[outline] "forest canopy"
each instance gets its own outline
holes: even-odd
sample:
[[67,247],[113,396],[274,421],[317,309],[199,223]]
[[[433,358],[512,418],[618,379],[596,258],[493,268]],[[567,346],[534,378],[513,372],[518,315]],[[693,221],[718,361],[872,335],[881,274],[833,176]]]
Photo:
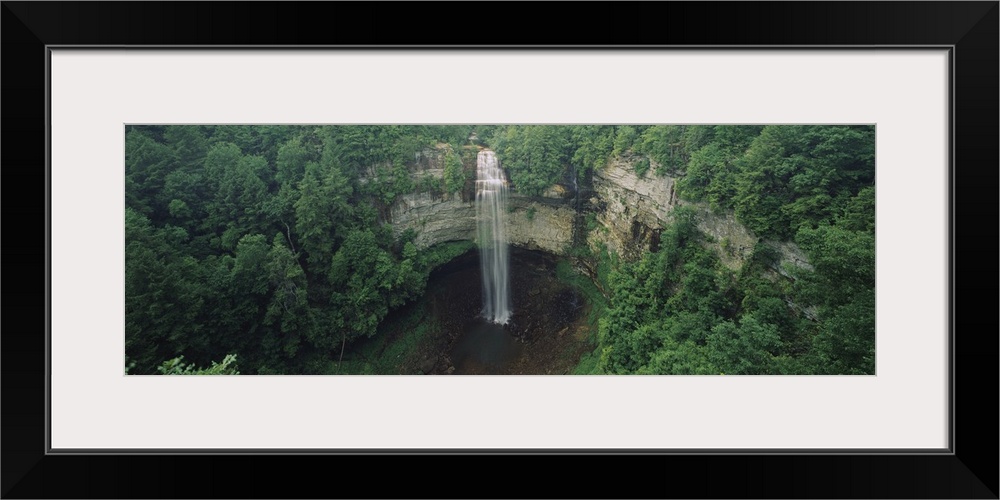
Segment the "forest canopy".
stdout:
[[[490,147],[500,158],[515,193],[537,197],[556,183],[585,186],[613,159],[626,160],[639,178],[673,177],[681,199],[704,204],[717,213],[729,213],[762,240],[738,273],[722,266],[711,241],[698,231],[694,213],[681,207],[662,231],[659,246],[628,262],[597,248],[579,248],[573,254],[603,270],[594,279],[606,295],[607,307],[599,320],[593,355],[581,361],[580,373],[711,374],[874,373],[875,319],[875,130],[873,126],[550,125],[164,126],[126,126],[125,151],[125,363],[129,374],[222,373],[232,374],[331,373],[331,363],[361,339],[373,338],[390,312],[421,297],[432,270],[470,249],[470,242],[454,242],[427,248],[417,247],[414,233],[395,234],[388,214],[401,195],[418,192],[469,197],[477,148]],[[775,278],[776,256],[763,240],[797,243],[811,263],[791,279]],[[439,177],[414,177],[413,167],[427,151],[441,151],[444,169]]]

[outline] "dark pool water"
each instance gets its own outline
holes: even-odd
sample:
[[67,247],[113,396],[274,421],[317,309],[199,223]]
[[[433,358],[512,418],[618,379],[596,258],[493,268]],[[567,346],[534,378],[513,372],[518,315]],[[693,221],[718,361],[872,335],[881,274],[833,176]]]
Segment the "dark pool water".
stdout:
[[511,291],[512,315],[508,324],[502,326],[486,322],[482,317],[482,288],[478,252],[472,251],[441,267],[432,274],[428,284],[427,305],[437,327],[435,336],[426,340],[439,355],[425,354],[421,359],[435,358],[431,373],[474,374],[490,375],[547,373],[554,363],[559,363],[558,354],[567,349],[570,335],[566,334],[567,327],[579,317],[584,301],[566,285],[559,282],[555,276],[556,259],[543,253],[511,248]]
[[521,354],[523,346],[517,339],[505,330],[503,326],[478,320],[469,324],[464,332],[456,341],[451,352],[451,358],[455,367],[455,374],[503,374],[507,372],[508,365]]

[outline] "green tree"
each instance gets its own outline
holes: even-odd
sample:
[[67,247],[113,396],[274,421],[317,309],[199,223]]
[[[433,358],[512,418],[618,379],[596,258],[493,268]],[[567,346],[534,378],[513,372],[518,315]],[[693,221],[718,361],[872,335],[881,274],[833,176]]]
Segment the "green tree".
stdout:
[[797,284],[798,301],[817,305],[820,321],[813,345],[814,368],[821,373],[874,373],[875,341],[875,237],[872,231],[853,231],[836,226],[820,226],[816,228],[801,228],[796,239],[809,256],[814,271],[803,271]]
[[[597,368],[606,373],[649,373],[676,365],[677,373],[696,373],[711,369],[704,356],[686,366],[676,357],[676,352],[702,348],[713,326],[721,320],[720,315],[731,309],[722,287],[730,282],[713,254],[701,247],[701,239],[692,210],[680,208],[675,211],[674,221],[661,234],[661,245],[657,252],[644,254],[639,261],[623,263],[607,277],[611,298],[609,307],[599,322],[598,339],[602,352]],[[652,358],[656,353],[660,353],[657,361]],[[673,354],[661,353],[665,349]]]
[[688,157],[684,149],[684,134],[685,126],[666,125],[648,127],[637,140],[635,149],[639,152],[647,155],[658,164],[656,175],[665,175],[669,173],[683,172],[687,163]]
[[571,162],[575,167],[577,181],[583,181],[589,172],[603,168],[606,164],[612,152],[615,134],[614,126],[606,126],[588,125],[571,127],[571,140],[575,149],[572,155]]
[[349,198],[353,191],[346,177],[337,166],[331,164],[325,165],[325,172],[320,165],[313,164],[307,169],[299,188],[300,197],[294,204],[296,221],[295,227],[310,266],[319,274],[328,269],[342,231],[337,227],[350,218],[351,210]]
[[240,158],[235,165],[231,165],[224,171],[216,197],[214,214],[221,226],[226,228],[222,236],[222,248],[232,250],[241,237],[252,232],[264,231],[268,224],[263,219],[268,198],[267,187],[262,177],[263,173],[267,168],[267,161],[261,156],[250,156]]
[[163,220],[166,215],[166,209],[159,194],[163,191],[167,176],[176,164],[176,156],[167,146],[157,142],[141,129],[133,128],[128,129],[125,139],[125,196],[126,206],[156,220]]
[[876,200],[875,186],[866,186],[860,190],[856,196],[850,199],[841,215],[836,218],[836,225],[846,230],[859,231],[863,231],[874,234],[875,228]]
[[828,310],[813,343],[815,368],[818,373],[839,374],[875,374],[875,289],[866,290],[851,298],[847,303]]
[[307,163],[318,160],[312,152],[304,146],[299,138],[293,138],[282,145],[278,150],[277,154],[275,180],[281,185],[294,185],[300,181],[305,173]]
[[715,326],[707,340],[708,358],[723,374],[748,374],[752,375],[776,373],[775,354],[781,346],[780,336],[775,325],[759,322],[753,314],[743,316],[738,325],[731,321],[722,322]]
[[176,161],[179,163],[178,168],[187,171],[198,169],[202,164],[206,155],[208,143],[199,126],[187,125],[175,125],[164,128],[164,137],[167,146],[173,150]]
[[707,350],[690,341],[679,342],[669,339],[650,355],[648,363],[637,370],[636,374],[651,375],[674,374],[672,375],[700,375],[717,374],[718,370],[709,359]]
[[516,126],[512,125],[498,130],[491,141],[503,167],[508,171],[515,189],[519,192],[529,195],[536,196],[557,182],[564,175],[571,149],[569,129],[561,126],[533,125]]
[[203,349],[206,345],[205,330],[195,320],[204,303],[197,260],[178,251],[187,237],[186,232],[179,228],[157,229],[151,225],[149,219],[128,207],[125,212],[125,309],[126,355],[135,362],[140,373],[149,373],[154,367],[157,360],[176,355],[192,349]]
[[[412,245],[406,252],[410,257],[404,261],[405,265],[399,266],[391,254],[379,246],[375,233],[367,229],[350,232],[333,258],[330,268],[329,281],[335,288],[331,299],[332,313],[330,324],[335,325],[340,334],[341,356],[347,342],[357,338],[373,336],[379,323],[392,307],[397,307],[413,296],[414,258]],[[326,347],[333,347],[327,342]]]
[[741,162],[742,170],[739,175],[734,202],[737,217],[758,234],[786,239],[791,237],[800,226],[828,223],[848,199],[874,180],[874,128],[868,127],[766,126],[753,142]]
[[620,156],[628,151],[632,150],[635,143],[643,132],[643,127],[628,125],[624,125],[616,127],[616,133],[613,144],[612,156]]
[[724,208],[732,207],[736,192],[737,168],[734,164],[735,158],[723,148],[717,144],[711,143],[697,150],[691,156],[686,171],[686,175],[678,181],[678,188],[683,196],[691,199],[708,201],[713,207]]
[[263,323],[270,328],[262,343],[264,349],[270,352],[272,358],[281,355],[288,358],[294,357],[298,352],[303,336],[314,328],[314,319],[307,300],[308,283],[304,272],[298,262],[296,255],[285,245],[283,235],[276,234],[267,256],[265,267],[269,283],[269,288],[272,292]]
[[864,291],[875,289],[875,234],[863,231],[850,231],[836,226],[826,225],[815,228],[802,227],[795,239],[807,254],[814,269],[812,273],[802,272],[799,288],[804,298],[810,302],[828,307],[838,306],[850,302],[852,298]]
[[445,155],[444,178],[446,192],[451,193],[459,192],[464,188],[466,180],[466,175],[464,171],[462,161],[459,157],[450,146]]

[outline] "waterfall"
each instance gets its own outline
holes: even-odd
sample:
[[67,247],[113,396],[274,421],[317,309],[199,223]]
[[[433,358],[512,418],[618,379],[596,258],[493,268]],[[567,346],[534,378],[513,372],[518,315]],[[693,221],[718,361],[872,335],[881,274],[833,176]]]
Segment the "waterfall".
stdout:
[[483,318],[497,324],[506,324],[511,316],[509,305],[510,290],[508,273],[509,255],[505,224],[507,196],[507,183],[498,160],[493,151],[482,150],[477,157],[476,207],[483,290]]

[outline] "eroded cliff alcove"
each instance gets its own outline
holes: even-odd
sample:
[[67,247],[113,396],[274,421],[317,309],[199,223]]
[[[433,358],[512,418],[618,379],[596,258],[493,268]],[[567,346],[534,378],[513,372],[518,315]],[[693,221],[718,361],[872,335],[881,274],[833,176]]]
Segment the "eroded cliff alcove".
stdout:
[[[731,211],[714,211],[705,203],[680,200],[676,193],[676,178],[668,175],[637,174],[634,167],[637,157],[612,157],[604,168],[594,171],[588,183],[575,189],[569,182],[554,185],[541,196],[531,197],[512,191],[508,202],[507,235],[512,246],[566,256],[574,245],[585,244],[595,250],[602,246],[626,259],[634,259],[657,245],[659,232],[672,220],[672,211],[679,206],[689,206],[695,210],[698,229],[710,238],[712,248],[728,268],[739,270],[761,239],[737,221]],[[475,240],[476,222],[473,187],[469,185],[462,192],[448,193],[420,192],[401,195],[390,209],[390,221],[397,236],[409,230],[415,234],[414,244],[424,248],[447,241]],[[442,150],[428,150],[410,172],[415,183],[424,178],[441,179],[444,174]],[[774,271],[785,274],[787,265],[809,268],[803,252],[792,242],[765,241],[781,255]],[[463,168],[474,169],[474,165],[465,164]],[[588,219],[594,222],[587,229]]]
[[[494,344],[492,352],[509,354],[502,370],[511,370],[536,343],[584,332],[591,349],[577,363],[574,373],[752,374],[871,373],[874,359],[874,126],[549,125],[128,126],[126,137],[126,368],[142,374],[213,370],[214,364],[249,373],[452,373],[472,370],[475,348],[462,337],[477,326],[446,319],[466,301],[479,306],[459,317],[501,326],[474,335]],[[447,344],[426,360],[411,359],[442,337]],[[480,270],[455,267],[468,260],[480,262]],[[480,166],[496,166],[488,176]]]

